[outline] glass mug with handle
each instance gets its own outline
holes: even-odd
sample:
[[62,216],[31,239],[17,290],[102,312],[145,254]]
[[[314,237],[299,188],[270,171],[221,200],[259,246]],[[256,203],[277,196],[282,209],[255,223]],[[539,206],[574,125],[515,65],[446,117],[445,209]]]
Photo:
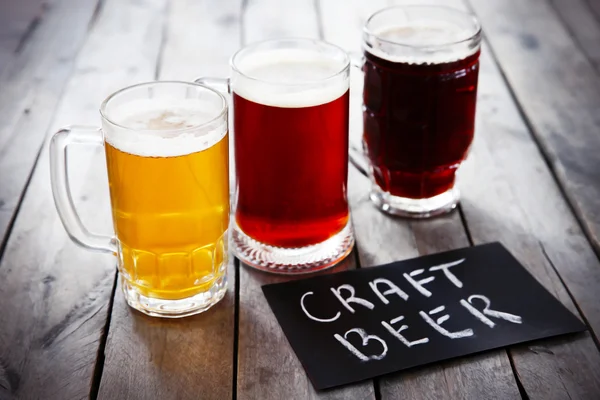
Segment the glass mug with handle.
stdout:
[[384,212],[401,216],[423,218],[446,213],[455,208],[459,199],[459,192],[455,185],[457,170],[467,155],[474,136],[475,115],[481,35],[481,26],[473,15],[442,6],[396,6],[379,10],[366,21],[363,33],[363,59],[361,65],[364,75],[363,104],[363,158],[354,153],[352,161],[359,166],[363,166],[365,157],[372,186],[370,198]]
[[[225,295],[228,244],[229,204],[227,102],[219,92],[199,84],[180,82],[153,82],[128,87],[109,96],[101,105],[102,129],[68,127],[54,134],[50,143],[51,179],[55,204],[66,230],[74,241],[85,248],[117,254],[123,292],[130,306],[148,315],[174,318],[200,313],[218,302]],[[103,236],[89,233],[79,219],[71,199],[66,166],[66,149],[70,144],[102,144],[105,149],[115,236]]]
[[347,197],[349,106],[349,56],[341,49],[325,42],[309,39],[281,39],[257,43],[241,49],[231,59],[231,79],[199,78],[197,82],[226,88],[232,95],[233,129],[236,178],[234,198],[235,218],[232,224],[232,248],[236,255],[247,264],[262,270],[285,274],[307,273],[331,267],[344,258],[352,249],[354,242]]

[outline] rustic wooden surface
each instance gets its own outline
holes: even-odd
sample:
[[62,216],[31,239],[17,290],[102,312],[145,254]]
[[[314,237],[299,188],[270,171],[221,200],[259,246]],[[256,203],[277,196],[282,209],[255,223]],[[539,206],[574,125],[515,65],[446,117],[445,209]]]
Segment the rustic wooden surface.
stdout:
[[597,40],[600,35],[600,24],[598,24],[598,18],[590,9],[586,0],[550,0],[550,4],[555,8],[559,17],[573,37],[578,46],[598,71],[600,71],[600,41]]
[[[428,0],[476,12],[486,29],[481,62],[476,140],[461,175],[463,198],[458,212],[428,221],[408,221],[378,213],[367,198],[368,180],[351,166],[348,187],[357,242],[356,251],[334,271],[379,264],[499,239],[552,294],[589,325],[588,333],[540,341],[395,374],[321,393],[314,390],[261,293],[260,285],[289,279],[256,272],[231,258],[229,291],[223,302],[205,314],[179,321],[154,320],[128,309],[121,294],[113,257],[86,252],[69,241],[55,212],[49,186],[47,136],[64,124],[98,125],[98,105],[110,92],[129,84],[156,79],[190,80],[199,76],[227,77],[229,56],[242,45],[269,38],[299,36],[325,39],[353,52],[360,51],[361,25],[373,10],[389,5],[415,2],[403,0],[223,0],[0,0],[0,291],[0,399],[67,399],[88,397],[106,399],[226,399],[326,399],[513,399],[600,399],[600,125],[600,1],[594,0]],[[98,232],[111,229],[102,149],[84,148],[69,153],[75,201],[85,223]],[[361,133],[361,73],[354,69],[351,86],[351,139],[356,143]]]
[[[44,137],[54,117],[55,111],[67,81],[73,72],[73,63],[90,25],[95,22],[97,0],[56,0],[45,3],[46,7],[40,7],[36,22],[31,21],[28,30],[18,31],[21,35],[12,50],[11,57],[1,56],[0,61],[0,120],[0,199],[0,253],[17,210],[21,203],[23,194],[38,158]],[[12,8],[18,4],[20,8],[27,9],[22,4],[33,0],[17,2],[10,0],[2,0],[2,19],[12,20]],[[0,33],[11,25],[0,24]]]
[[5,66],[15,53],[20,51],[30,35],[36,30],[39,22],[43,17],[44,10],[48,7],[40,0],[34,0],[17,2],[9,0],[0,0],[0,25],[2,28],[0,31],[0,73]]
[[545,0],[469,0],[485,27],[490,44],[536,139],[549,164],[564,190],[596,250],[600,252],[600,161],[600,116],[597,111],[600,100],[600,83],[597,73],[550,5]]

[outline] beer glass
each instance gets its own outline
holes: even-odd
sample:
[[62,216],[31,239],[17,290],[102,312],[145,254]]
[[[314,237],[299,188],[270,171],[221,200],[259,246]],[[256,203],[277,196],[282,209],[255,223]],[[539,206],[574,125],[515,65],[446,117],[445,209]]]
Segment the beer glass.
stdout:
[[[50,143],[52,189],[57,209],[67,232],[76,243],[89,249],[116,254],[124,296],[130,306],[148,315],[164,317],[180,317],[202,312],[218,302],[224,296],[226,289],[227,251],[229,208],[227,103],[223,95],[209,88],[194,83],[176,82],[153,82],[128,87],[109,96],[101,105],[102,128],[67,127],[54,134]],[[65,158],[67,145],[90,143],[104,145],[115,235],[111,237],[92,234],[83,225],[74,208],[70,192]]]
[[226,80],[211,78],[201,78],[196,81],[208,84],[222,84],[232,95],[233,128],[236,178],[234,198],[235,218],[232,224],[232,249],[241,260],[253,267],[271,272],[292,274],[310,272],[333,266],[350,252],[354,243],[347,198],[349,106],[349,57],[342,49],[324,42],[307,39],[283,39],[257,43],[241,49],[231,59],[231,78]]
[[474,16],[449,8],[437,6],[395,6],[378,11],[366,21],[363,36],[364,56],[362,66],[364,77],[363,106],[363,150],[367,160],[368,170],[372,184],[371,199],[381,210],[396,215],[421,218],[442,214],[455,208],[459,199],[459,192],[455,185],[456,171],[466,157],[473,138],[481,35],[480,25]]

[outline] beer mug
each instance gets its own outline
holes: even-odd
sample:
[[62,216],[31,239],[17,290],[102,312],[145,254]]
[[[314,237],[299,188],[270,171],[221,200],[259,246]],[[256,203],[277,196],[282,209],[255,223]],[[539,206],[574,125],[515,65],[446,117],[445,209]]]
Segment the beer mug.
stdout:
[[[377,11],[366,22],[363,35],[364,54],[361,66],[364,74],[363,109],[363,149],[372,186],[371,199],[384,212],[402,216],[422,218],[446,213],[455,208],[459,199],[459,192],[455,185],[456,171],[466,157],[473,139],[481,36],[481,26],[473,15],[442,6],[396,6]],[[352,160],[361,165],[362,160]]]
[[199,78],[196,82],[222,86],[232,94],[233,129],[236,178],[234,198],[235,218],[232,222],[232,249],[239,258],[250,266],[271,272],[292,274],[311,272],[333,266],[351,252],[354,242],[347,197],[349,115],[349,57],[342,49],[324,42],[308,39],[282,39],[257,43],[241,49],[231,59],[231,78],[223,80],[212,78]]
[[[102,129],[68,127],[54,134],[50,143],[51,179],[55,204],[67,232],[76,243],[88,249],[116,254],[124,296],[130,306],[148,315],[175,318],[202,312],[222,299],[226,291],[229,207],[227,101],[218,91],[197,84],[181,82],[153,82],[128,87],[109,96],[101,105]],[[69,188],[65,154],[69,144],[102,144],[105,150],[115,236],[103,236],[91,233],[84,227],[73,205]]]

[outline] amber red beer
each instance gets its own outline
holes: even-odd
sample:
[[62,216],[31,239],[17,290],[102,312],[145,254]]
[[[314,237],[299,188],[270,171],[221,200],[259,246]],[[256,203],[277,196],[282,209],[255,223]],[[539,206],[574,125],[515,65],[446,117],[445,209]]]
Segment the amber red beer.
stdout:
[[471,16],[449,8],[409,6],[388,8],[377,13],[367,22],[365,33],[364,72],[364,127],[363,142],[370,164],[370,172],[374,185],[371,196],[375,203],[386,211],[396,214],[423,217],[445,212],[455,207],[459,194],[455,187],[456,171],[466,156],[473,139],[479,66],[479,23]]
[[230,85],[233,99],[233,122],[236,181],[235,212],[232,236],[233,250],[242,261],[257,268],[282,273],[302,273],[330,267],[347,255],[354,246],[347,197],[349,108],[349,58],[345,52],[333,45],[309,39],[286,39],[259,43],[240,50],[232,59],[233,74]]
[[325,103],[303,107],[281,107],[263,104],[246,99],[234,92],[233,101],[235,110],[234,123],[236,130],[235,153],[238,191],[236,217],[237,224],[243,232],[258,241],[271,246],[294,248],[320,243],[339,233],[348,222],[348,205],[346,195],[348,152],[348,118],[349,96],[347,91],[339,97]]

